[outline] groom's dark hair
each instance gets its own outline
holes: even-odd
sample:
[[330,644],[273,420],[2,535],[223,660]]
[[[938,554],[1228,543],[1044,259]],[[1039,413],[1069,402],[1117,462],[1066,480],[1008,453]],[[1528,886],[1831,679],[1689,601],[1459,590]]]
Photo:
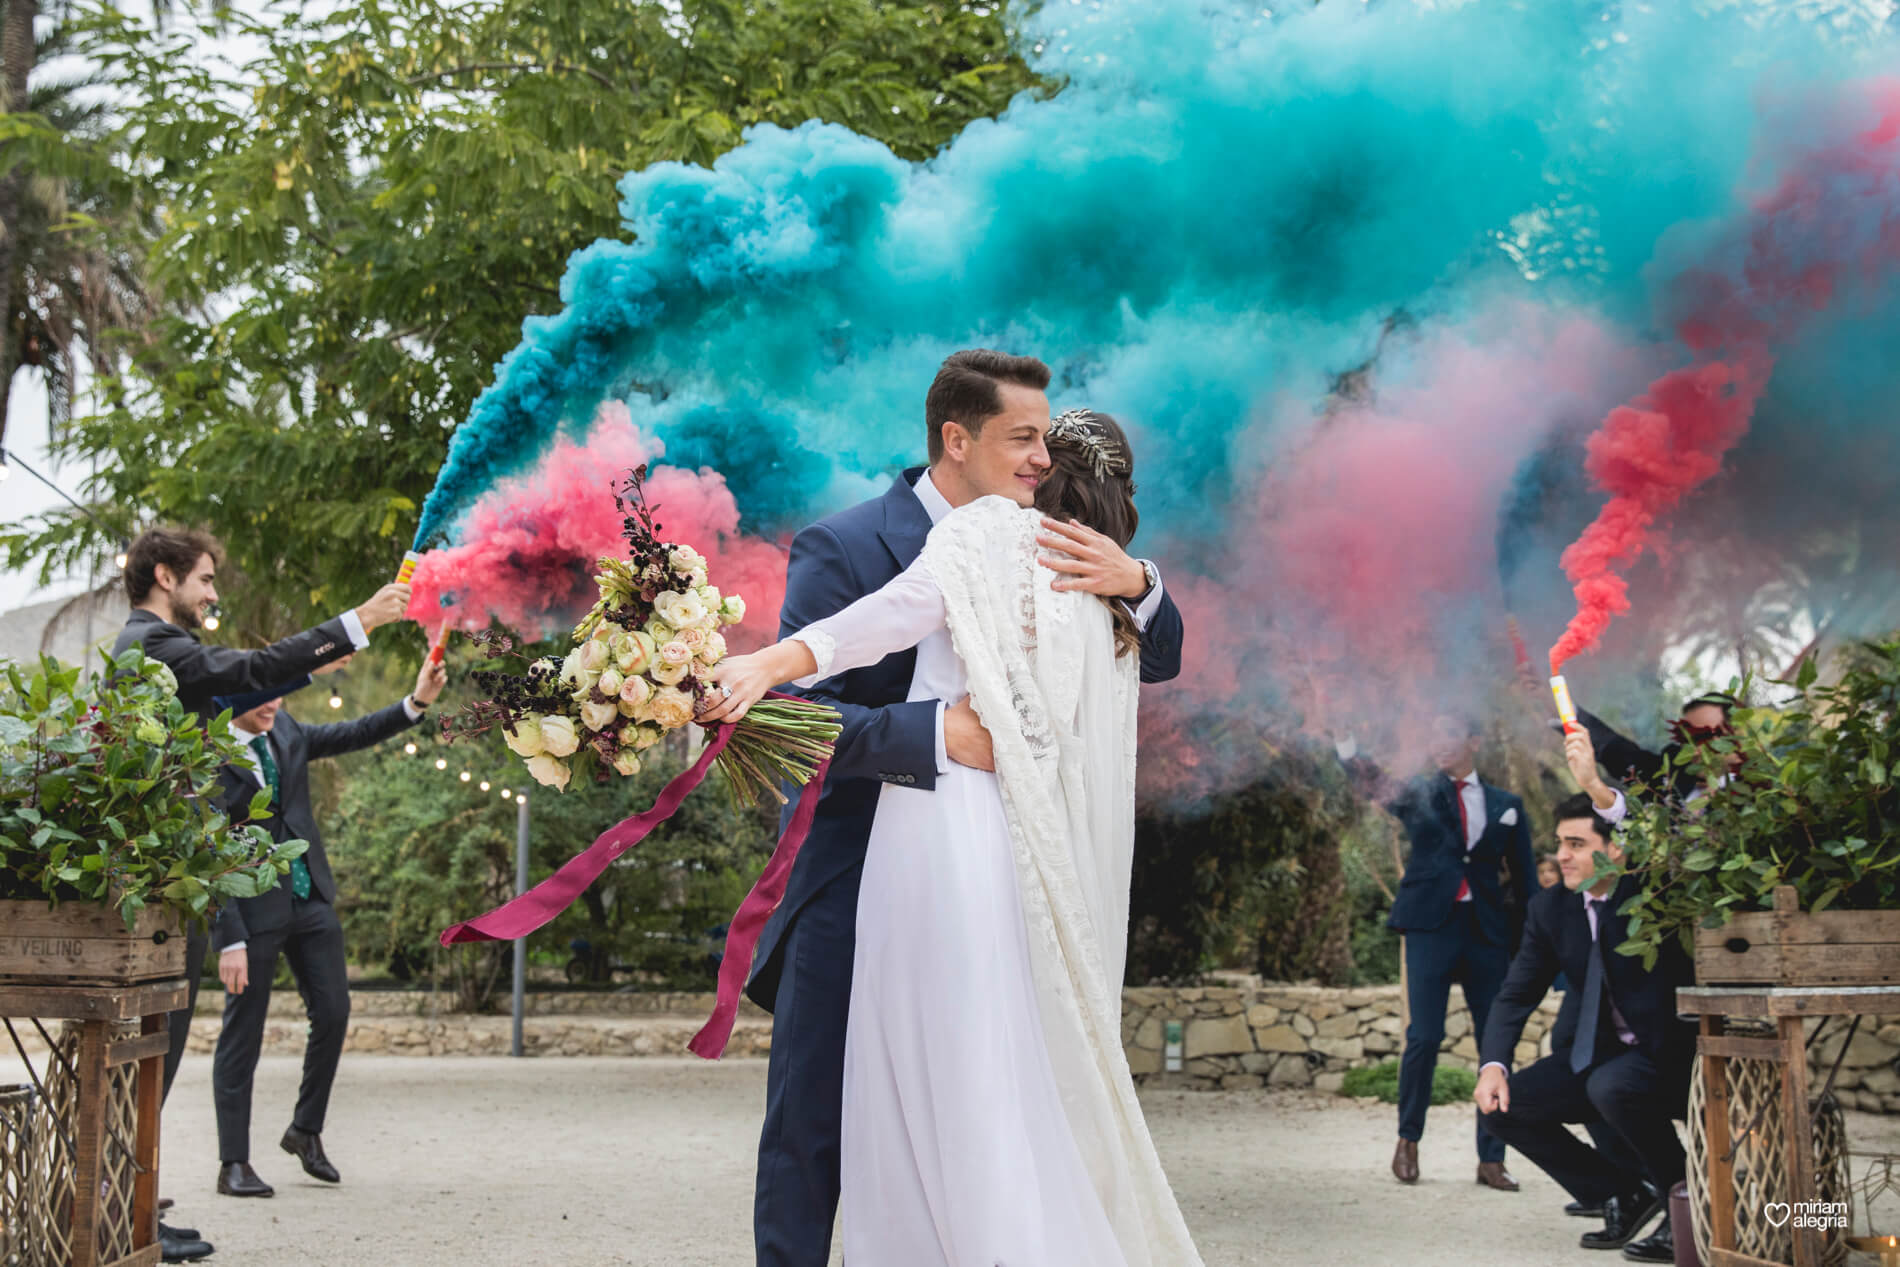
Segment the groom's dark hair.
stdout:
[[1050,367],[1035,357],[1013,355],[989,349],[972,349],[955,352],[943,361],[926,396],[926,418],[928,430],[927,458],[932,466],[942,458],[944,451],[942,428],[946,422],[956,421],[973,435],[980,432],[984,422],[1003,411],[999,385],[1005,382],[1044,391],[1051,379]]

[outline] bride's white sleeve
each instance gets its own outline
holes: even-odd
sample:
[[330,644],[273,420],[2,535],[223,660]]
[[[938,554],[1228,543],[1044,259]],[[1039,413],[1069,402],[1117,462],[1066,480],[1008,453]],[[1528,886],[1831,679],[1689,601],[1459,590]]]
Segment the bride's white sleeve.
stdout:
[[919,561],[874,593],[864,596],[841,611],[789,635],[809,647],[817,664],[816,672],[794,683],[805,688],[824,678],[877,663],[887,655],[910,648],[946,625],[944,598],[934,579]]

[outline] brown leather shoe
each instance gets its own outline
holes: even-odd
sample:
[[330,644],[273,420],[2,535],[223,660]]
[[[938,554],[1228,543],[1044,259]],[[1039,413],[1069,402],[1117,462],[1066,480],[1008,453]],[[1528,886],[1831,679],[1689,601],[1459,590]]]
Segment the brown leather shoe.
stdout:
[[1480,1185],[1506,1192],[1516,1192],[1520,1190],[1520,1185],[1508,1172],[1502,1162],[1480,1162],[1477,1169],[1476,1182]]
[[1414,1184],[1419,1180],[1420,1174],[1417,1156],[1417,1142],[1402,1138],[1398,1140],[1391,1164],[1392,1173],[1403,1184]]

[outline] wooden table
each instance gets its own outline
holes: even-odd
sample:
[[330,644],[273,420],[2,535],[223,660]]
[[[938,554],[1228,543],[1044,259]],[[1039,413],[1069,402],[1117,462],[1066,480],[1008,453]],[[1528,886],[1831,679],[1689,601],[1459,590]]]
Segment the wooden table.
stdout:
[[[1777,1267],[1781,1265],[1735,1251],[1733,1164],[1730,1149],[1727,1061],[1733,1057],[1777,1062],[1782,1068],[1781,1086],[1791,1203],[1816,1202],[1809,1077],[1803,1021],[1810,1017],[1855,1015],[1900,1016],[1900,986],[1830,987],[1709,986],[1680,989],[1677,994],[1679,1013],[1700,1017],[1698,1051],[1703,1064],[1711,1246],[1709,1267]],[[1820,1228],[1798,1227],[1792,1230],[1795,1267],[1820,1267],[1824,1240]],[[1729,1017],[1768,1018],[1776,1025],[1776,1037],[1730,1035],[1725,1028]]]
[[[151,1267],[161,1261],[157,1224],[160,1107],[163,1087],[163,1061],[169,1045],[167,1014],[187,1005],[188,981],[181,978],[128,986],[83,986],[0,984],[0,1017],[76,1020],[81,1024],[77,1058],[78,1112],[74,1128],[76,1166],[70,1267]],[[106,1106],[110,1098],[109,1070],[134,1062],[138,1064],[132,1252],[109,1262],[99,1261],[98,1238],[106,1131]],[[141,1020],[141,1034],[113,1041],[110,1031],[117,1022]]]

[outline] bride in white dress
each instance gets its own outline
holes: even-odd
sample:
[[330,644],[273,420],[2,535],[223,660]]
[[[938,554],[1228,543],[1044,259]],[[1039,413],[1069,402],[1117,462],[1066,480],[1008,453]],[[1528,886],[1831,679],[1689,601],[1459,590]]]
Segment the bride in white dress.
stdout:
[[1083,592],[1056,592],[1036,558],[1043,515],[1083,522],[1125,546],[1136,528],[1130,448],[1109,416],[1075,410],[1055,420],[1046,438],[1052,464],[1032,509],[989,496],[954,511],[933,529],[918,562],[882,589],[762,652],[722,661],[716,676],[732,693],[717,711],[731,721],[780,681],[813,682],[917,645],[916,681],[944,700],[967,694],[991,735],[996,774],[954,765],[930,793],[886,785],[870,837],[860,890],[846,1055],[842,1133],[843,1261],[854,1267],[1199,1267],[1200,1261],[1149,1137],[1121,1046],[1120,1005],[1133,845],[1138,636],[1126,609]]

